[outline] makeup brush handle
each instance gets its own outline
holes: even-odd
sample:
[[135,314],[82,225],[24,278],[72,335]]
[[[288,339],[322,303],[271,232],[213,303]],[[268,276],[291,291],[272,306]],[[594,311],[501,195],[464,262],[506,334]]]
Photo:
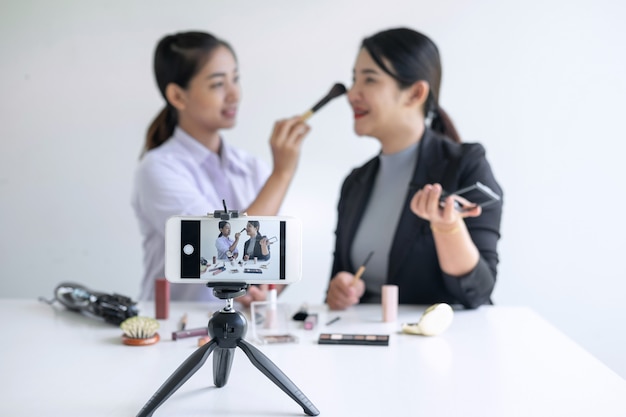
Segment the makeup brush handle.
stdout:
[[314,113],[315,112],[311,109],[301,115],[301,120],[304,121],[308,120]]
[[361,266],[357,271],[354,276],[354,278],[352,284],[353,285],[355,285],[361,277],[363,274],[365,270],[365,266]]

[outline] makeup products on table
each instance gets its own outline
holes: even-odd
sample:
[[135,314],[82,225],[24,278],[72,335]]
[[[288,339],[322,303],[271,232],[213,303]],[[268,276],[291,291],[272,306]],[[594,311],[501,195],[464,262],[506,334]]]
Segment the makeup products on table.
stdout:
[[298,342],[298,338],[294,335],[290,334],[279,334],[275,335],[266,335],[259,341],[264,344],[285,343],[294,343]]
[[452,307],[445,303],[438,303],[431,306],[426,309],[417,323],[402,323],[402,333],[414,334],[428,336],[435,336],[444,332],[451,325],[454,314]]
[[200,328],[196,328],[176,331],[172,333],[172,340],[176,340],[184,338],[199,336],[204,336],[208,335],[208,327],[202,327]]
[[179,330],[185,330],[187,323],[188,318],[186,312],[182,317],[179,323]]
[[354,276],[353,283],[353,285],[360,279],[364,272],[367,264],[373,255],[374,253],[373,251],[368,254],[368,255],[362,264],[358,269]]
[[336,317],[335,317],[327,322],[326,323],[325,325],[327,326],[331,325],[336,322],[340,320],[340,317],[338,316]]
[[169,319],[170,288],[170,283],[165,278],[161,278],[156,280],[155,285],[155,315],[156,319]]
[[203,336],[198,339],[197,346],[200,347],[210,342],[212,338],[211,337],[210,335],[206,335],[208,336]]
[[267,296],[265,301],[253,301],[250,305],[250,317],[252,318],[249,322],[250,339],[260,344],[273,343],[292,342],[294,338],[290,333],[289,306],[285,304],[282,304],[277,301],[277,290],[275,285],[269,284],[268,289]]
[[331,100],[342,95],[347,91],[345,86],[340,83],[335,83],[326,96],[325,96],[309,110],[302,115],[301,118],[304,122],[305,121],[310,118],[314,113],[320,109],[325,105]]
[[304,321],[308,315],[308,306],[304,303],[300,308],[292,317],[293,320],[298,321]]
[[264,323],[264,327],[267,329],[272,329],[276,327],[278,323],[277,320],[277,290],[275,284],[268,284],[268,290],[267,301],[268,303]]
[[361,334],[322,333],[319,337],[318,344],[348,345],[365,345],[388,346],[389,342],[389,335]]
[[318,319],[318,315],[315,313],[311,314],[308,314],[305,320],[304,319],[303,328],[306,330],[313,330],[316,325],[317,325]]
[[398,286],[394,285],[382,285],[382,316],[383,322],[393,322],[397,320],[398,311],[399,295],[399,291]]
[[158,342],[160,338],[158,333],[156,332],[160,325],[156,319],[150,317],[134,316],[123,321],[120,325],[120,327],[123,331],[122,339],[124,344],[134,346],[139,346],[150,345]]

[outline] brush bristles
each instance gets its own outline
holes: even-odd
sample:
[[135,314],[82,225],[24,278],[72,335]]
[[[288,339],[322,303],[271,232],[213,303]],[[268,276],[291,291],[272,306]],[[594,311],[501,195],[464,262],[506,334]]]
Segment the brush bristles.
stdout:
[[347,91],[345,86],[340,83],[336,83],[331,89],[328,94],[317,103],[310,111],[315,112],[326,104],[331,100],[343,94]]
[[346,87],[344,85],[340,83],[336,83],[331,89],[328,95],[331,96],[331,99],[339,96],[346,93],[347,91]]
[[145,339],[153,337],[159,327],[159,323],[155,318],[135,316],[125,320],[125,321],[120,324],[120,328],[124,331],[124,335],[130,338],[139,339]]

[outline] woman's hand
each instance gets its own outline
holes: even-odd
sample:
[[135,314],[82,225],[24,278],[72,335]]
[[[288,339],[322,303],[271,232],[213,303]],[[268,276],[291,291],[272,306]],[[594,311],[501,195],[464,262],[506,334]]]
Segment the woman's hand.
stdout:
[[354,275],[347,272],[338,272],[330,282],[327,294],[327,299],[326,301],[331,310],[343,310],[353,305],[358,304],[361,297],[365,291],[365,283],[360,279],[354,282]]
[[263,301],[267,299],[268,285],[266,284],[261,284],[257,285],[249,285],[246,294],[235,299],[245,307],[249,307],[253,301]]
[[270,142],[274,164],[274,172],[285,175],[292,176],[296,169],[303,140],[310,130],[309,126],[303,122],[300,116],[296,116],[289,119],[280,120],[275,123]]
[[[440,206],[440,199],[442,192],[442,188],[440,184],[427,184],[412,197],[410,207],[414,214],[426,220],[430,221],[432,227],[443,231],[455,229],[463,218],[480,216],[482,211],[480,207],[459,196],[453,195],[446,197],[444,207]],[[462,211],[455,209],[455,200],[461,205]]]

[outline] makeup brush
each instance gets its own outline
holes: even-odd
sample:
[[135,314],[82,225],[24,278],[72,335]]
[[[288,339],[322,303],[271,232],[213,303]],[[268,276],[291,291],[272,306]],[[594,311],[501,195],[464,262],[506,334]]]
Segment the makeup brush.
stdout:
[[352,284],[353,286],[360,279],[363,274],[365,270],[366,265],[374,254],[374,252],[373,251],[368,254],[368,255],[363,263],[359,268],[355,274],[354,277]]
[[160,339],[159,335],[156,331],[160,326],[158,321],[154,318],[138,316],[134,316],[124,321],[120,324],[120,328],[124,331],[122,338],[124,344],[135,346],[148,345],[156,343]]
[[326,96],[324,97],[308,111],[304,113],[301,117],[302,120],[305,121],[313,115],[317,111],[331,100],[346,93],[346,88],[342,83],[337,83],[333,85],[333,86]]

